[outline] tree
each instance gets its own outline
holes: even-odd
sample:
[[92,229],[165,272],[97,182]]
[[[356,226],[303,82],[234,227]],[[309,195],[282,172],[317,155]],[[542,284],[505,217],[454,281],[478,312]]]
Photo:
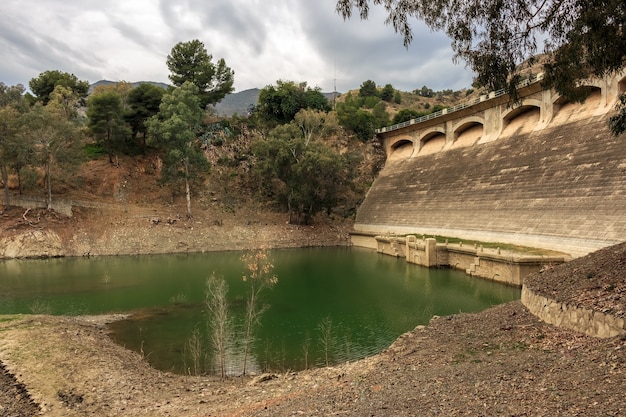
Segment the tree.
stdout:
[[301,109],[294,117],[294,123],[301,129],[305,143],[305,147],[312,140],[333,134],[337,131],[339,127],[338,122],[334,113],[326,113],[318,110],[306,109]]
[[60,85],[69,89],[78,95],[82,100],[87,96],[89,89],[89,83],[86,81],[81,81],[73,74],[62,72],[58,70],[44,71],[37,77],[30,80],[29,85],[31,91],[35,96],[35,101],[41,101],[45,106],[48,102],[52,93],[56,87]]
[[381,98],[383,101],[390,102],[394,99],[395,91],[395,90],[391,84],[386,84],[383,89],[381,93]]
[[47,106],[48,110],[59,117],[69,121],[75,119],[77,116],[81,98],[80,98],[78,94],[69,88],[62,85],[57,85],[49,97],[49,100]]
[[372,110],[372,113],[376,120],[375,125],[376,128],[380,128],[389,125],[389,115],[387,111],[386,112],[386,107],[385,103],[381,101],[374,106]]
[[194,40],[187,42],[180,42],[173,47],[167,58],[167,66],[171,73],[169,77],[175,86],[180,87],[186,82],[191,82],[197,87],[200,100],[200,108],[205,109],[207,105],[216,103],[233,91],[234,73],[226,64],[222,58],[215,65],[212,61],[212,55],[208,54],[203,43],[198,40]]
[[133,84],[129,82],[125,81],[118,81],[118,82],[107,84],[103,84],[96,86],[93,90],[91,94],[97,94],[107,92],[112,92],[118,94],[120,98],[122,110],[125,112],[128,110],[129,102],[128,104],[129,96],[134,89]]
[[8,106],[12,106],[21,110],[25,110],[26,104],[24,98],[24,93],[25,89],[23,85],[19,84],[12,86],[8,86],[1,82],[0,83],[0,109]]
[[622,94],[616,107],[619,113],[609,118],[609,126],[613,134],[616,136],[626,131],[626,94]]
[[253,170],[259,181],[259,187],[266,197],[275,201],[288,210],[290,223],[309,224],[314,216],[322,210],[329,212],[338,205],[340,197],[346,195],[352,183],[353,170],[346,157],[319,140],[306,140],[301,128],[295,122],[279,126],[272,130],[267,137],[253,142],[252,149],[257,161]]
[[360,97],[378,97],[379,93],[375,82],[371,80],[367,80],[362,83],[360,87],[359,94]]
[[232,336],[232,320],[229,315],[228,294],[228,285],[223,277],[218,277],[214,272],[207,280],[206,286],[207,286],[205,301],[205,305],[209,318],[210,340],[212,346],[216,357],[217,366],[220,371],[220,375],[222,379],[226,377],[227,352],[230,340]]
[[[404,37],[405,46],[412,41],[413,35],[409,19],[414,18],[424,21],[431,29],[444,31],[451,39],[455,57],[466,61],[469,67],[476,72],[478,83],[492,89],[507,88],[515,98],[515,86],[520,80],[518,65],[526,62],[533,65],[537,52],[549,53],[548,59],[543,65],[545,87],[553,87],[562,95],[573,100],[579,100],[584,97],[584,92],[577,88],[576,81],[589,77],[600,77],[620,71],[626,64],[626,10],[623,0],[527,0],[513,1],[491,0],[470,0],[461,2],[414,0],[337,0],[336,10],[346,19],[351,17],[354,7],[358,10],[361,18],[368,18],[370,3],[377,5],[382,4],[388,13],[387,21]],[[617,110],[626,116],[626,106],[618,105]],[[618,125],[618,133],[623,132],[626,126]]]
[[198,96],[198,88],[190,82],[186,82],[180,87],[172,90],[163,96],[158,114],[150,118],[147,122],[148,131],[150,136],[149,141],[163,152],[163,159],[164,165],[162,175],[164,181],[182,179],[185,187],[185,193],[187,205],[187,217],[192,218],[191,205],[191,197],[190,182],[199,174],[206,172],[208,168],[208,162],[201,150],[196,136],[204,113],[200,105],[200,100]]
[[433,97],[434,93],[433,90],[424,85],[421,89],[417,90],[416,91],[417,94],[424,97]]
[[87,115],[89,119],[88,125],[90,130],[96,137],[101,145],[106,149],[110,163],[114,164],[113,155],[115,150],[120,148],[128,137],[129,133],[125,123],[121,99],[118,93],[106,90],[99,93],[95,93],[91,95],[88,101],[88,106]]
[[402,123],[409,120],[418,118],[426,114],[413,109],[402,109],[397,113],[395,114],[391,122],[393,124],[397,124]]
[[253,341],[255,327],[259,325],[261,316],[270,307],[265,304],[261,304],[261,294],[267,288],[273,287],[278,281],[277,276],[273,274],[273,264],[267,252],[263,250],[259,250],[253,253],[249,252],[243,255],[241,259],[247,271],[242,280],[248,284],[248,297],[246,303],[246,309],[244,335],[244,348],[243,367],[242,374],[245,375],[247,370],[247,361]]
[[70,168],[80,163],[80,132],[74,124],[43,106],[39,104],[22,117],[22,135],[29,142],[33,143],[36,151],[36,157],[39,164],[43,167],[45,174],[46,198],[48,211],[52,208],[52,167],[59,167]]
[[135,138],[140,133],[143,138],[143,145],[145,145],[147,132],[146,121],[151,117],[158,113],[162,98],[165,93],[164,89],[148,83],[143,83],[131,91],[128,96],[128,110],[125,115],[125,119],[129,124],[132,130],[132,137]]
[[24,90],[23,85],[7,86],[0,82],[0,176],[4,187],[5,205],[10,206],[9,175],[12,171],[18,175],[18,185],[22,190],[21,171],[30,161],[33,151],[31,144],[21,136],[20,131],[21,120],[22,114],[28,110],[28,107],[23,96]]
[[320,89],[307,87],[307,83],[303,82],[298,84],[292,81],[286,81],[278,80],[276,86],[268,85],[260,91],[256,111],[262,119],[271,124],[283,124],[291,122],[297,113],[302,109],[309,109],[327,112],[331,110],[331,106],[326,97],[322,94]]
[[343,127],[354,132],[358,139],[363,142],[366,142],[374,137],[377,124],[376,116],[370,112],[356,108],[347,108],[338,114],[339,120]]
[[10,206],[9,175],[12,161],[14,160],[14,154],[16,141],[18,130],[18,123],[19,113],[15,108],[8,106],[0,108],[0,174],[4,186],[5,202],[5,207]]

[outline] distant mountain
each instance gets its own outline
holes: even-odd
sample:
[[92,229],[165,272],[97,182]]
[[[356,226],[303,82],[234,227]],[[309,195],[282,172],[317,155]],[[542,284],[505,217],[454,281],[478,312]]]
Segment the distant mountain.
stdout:
[[[257,88],[253,88],[225,96],[223,100],[215,105],[215,108],[218,115],[228,117],[232,116],[235,114],[246,116],[251,106],[255,106],[258,101],[259,94],[261,90]],[[332,104],[333,99],[339,97],[342,93],[322,93]]]
[[[230,117],[236,114],[243,116],[247,116],[250,108],[256,105],[258,101],[259,94],[261,90],[258,88],[252,88],[225,96],[221,101],[214,106],[218,115],[226,117]],[[132,82],[133,87],[137,87],[141,84],[147,83],[166,89],[170,86],[164,83],[146,81]],[[90,85],[89,92],[90,94],[96,86],[109,85],[114,84],[117,82],[106,80],[101,80]],[[339,97],[342,93],[322,93],[331,103],[334,98]]]
[[254,88],[227,95],[218,103],[214,106],[218,115],[229,117],[235,114],[243,116],[247,115],[250,107],[256,105],[259,97],[260,89]]
[[[138,81],[140,82],[135,82],[131,83],[134,88],[142,84],[150,84],[161,88],[166,89],[170,86],[169,85],[164,83],[159,82],[145,81]],[[105,85],[103,86],[115,84],[118,82],[114,81],[104,80],[100,80],[90,85],[89,89],[89,93],[91,93],[95,87]]]

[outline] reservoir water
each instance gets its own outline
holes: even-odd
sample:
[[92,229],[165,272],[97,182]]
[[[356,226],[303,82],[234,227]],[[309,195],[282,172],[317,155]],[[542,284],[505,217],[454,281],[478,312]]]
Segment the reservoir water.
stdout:
[[[270,251],[278,284],[264,291],[262,302],[268,307],[257,329],[248,368],[258,372],[265,370],[283,371],[325,365],[327,356],[330,363],[351,361],[379,352],[389,346],[398,336],[420,324],[427,324],[433,315],[443,316],[463,312],[475,312],[497,304],[519,299],[520,289],[470,277],[456,270],[423,268],[370,250],[340,247],[282,250]],[[159,369],[177,372],[190,372],[189,340],[196,333],[202,346],[202,371],[211,371],[213,362],[207,334],[207,317],[204,306],[206,280],[213,272],[224,277],[230,286],[228,295],[233,326],[228,365],[229,373],[237,374],[241,365],[241,335],[247,285],[241,278],[246,272],[239,252],[214,252],[202,254],[102,257],[37,260],[11,260],[0,262],[0,314],[30,313],[62,315],[85,315],[128,312],[130,318],[110,324],[111,336],[119,343],[144,354],[148,361]]]

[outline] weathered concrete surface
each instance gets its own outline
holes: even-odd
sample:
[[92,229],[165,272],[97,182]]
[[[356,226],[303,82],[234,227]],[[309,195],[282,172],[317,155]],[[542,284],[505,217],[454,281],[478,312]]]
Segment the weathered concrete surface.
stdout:
[[381,235],[396,234],[420,234],[456,237],[471,240],[509,243],[561,251],[577,257],[607,246],[626,240],[626,136],[612,137],[607,128],[607,116],[590,116],[572,121],[566,117],[561,124],[551,125],[542,130],[509,136],[496,141],[390,162],[383,169],[357,213],[354,231]]

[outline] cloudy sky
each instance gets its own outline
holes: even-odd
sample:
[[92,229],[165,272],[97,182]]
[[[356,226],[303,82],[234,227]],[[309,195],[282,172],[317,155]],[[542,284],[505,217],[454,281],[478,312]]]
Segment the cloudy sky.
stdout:
[[373,80],[379,85],[390,83],[397,89],[411,91],[426,85],[434,90],[466,88],[472,84],[472,74],[462,63],[453,64],[449,39],[442,34],[435,34],[415,21],[413,44],[407,49],[403,46],[401,36],[384,24],[385,14],[383,9],[373,8],[368,21],[362,21],[356,16],[345,22],[335,11],[335,0],[3,0],[0,10],[0,81],[7,85],[24,84],[44,71],[57,69],[75,74],[78,78],[92,83],[102,79],[112,80],[168,82],[167,55],[177,42],[200,39],[214,59],[224,58],[228,66],[235,70],[235,91],[274,84],[278,80],[306,81],[311,86],[319,86],[324,91],[332,91],[336,79],[337,90],[341,92],[356,88],[365,80]]

